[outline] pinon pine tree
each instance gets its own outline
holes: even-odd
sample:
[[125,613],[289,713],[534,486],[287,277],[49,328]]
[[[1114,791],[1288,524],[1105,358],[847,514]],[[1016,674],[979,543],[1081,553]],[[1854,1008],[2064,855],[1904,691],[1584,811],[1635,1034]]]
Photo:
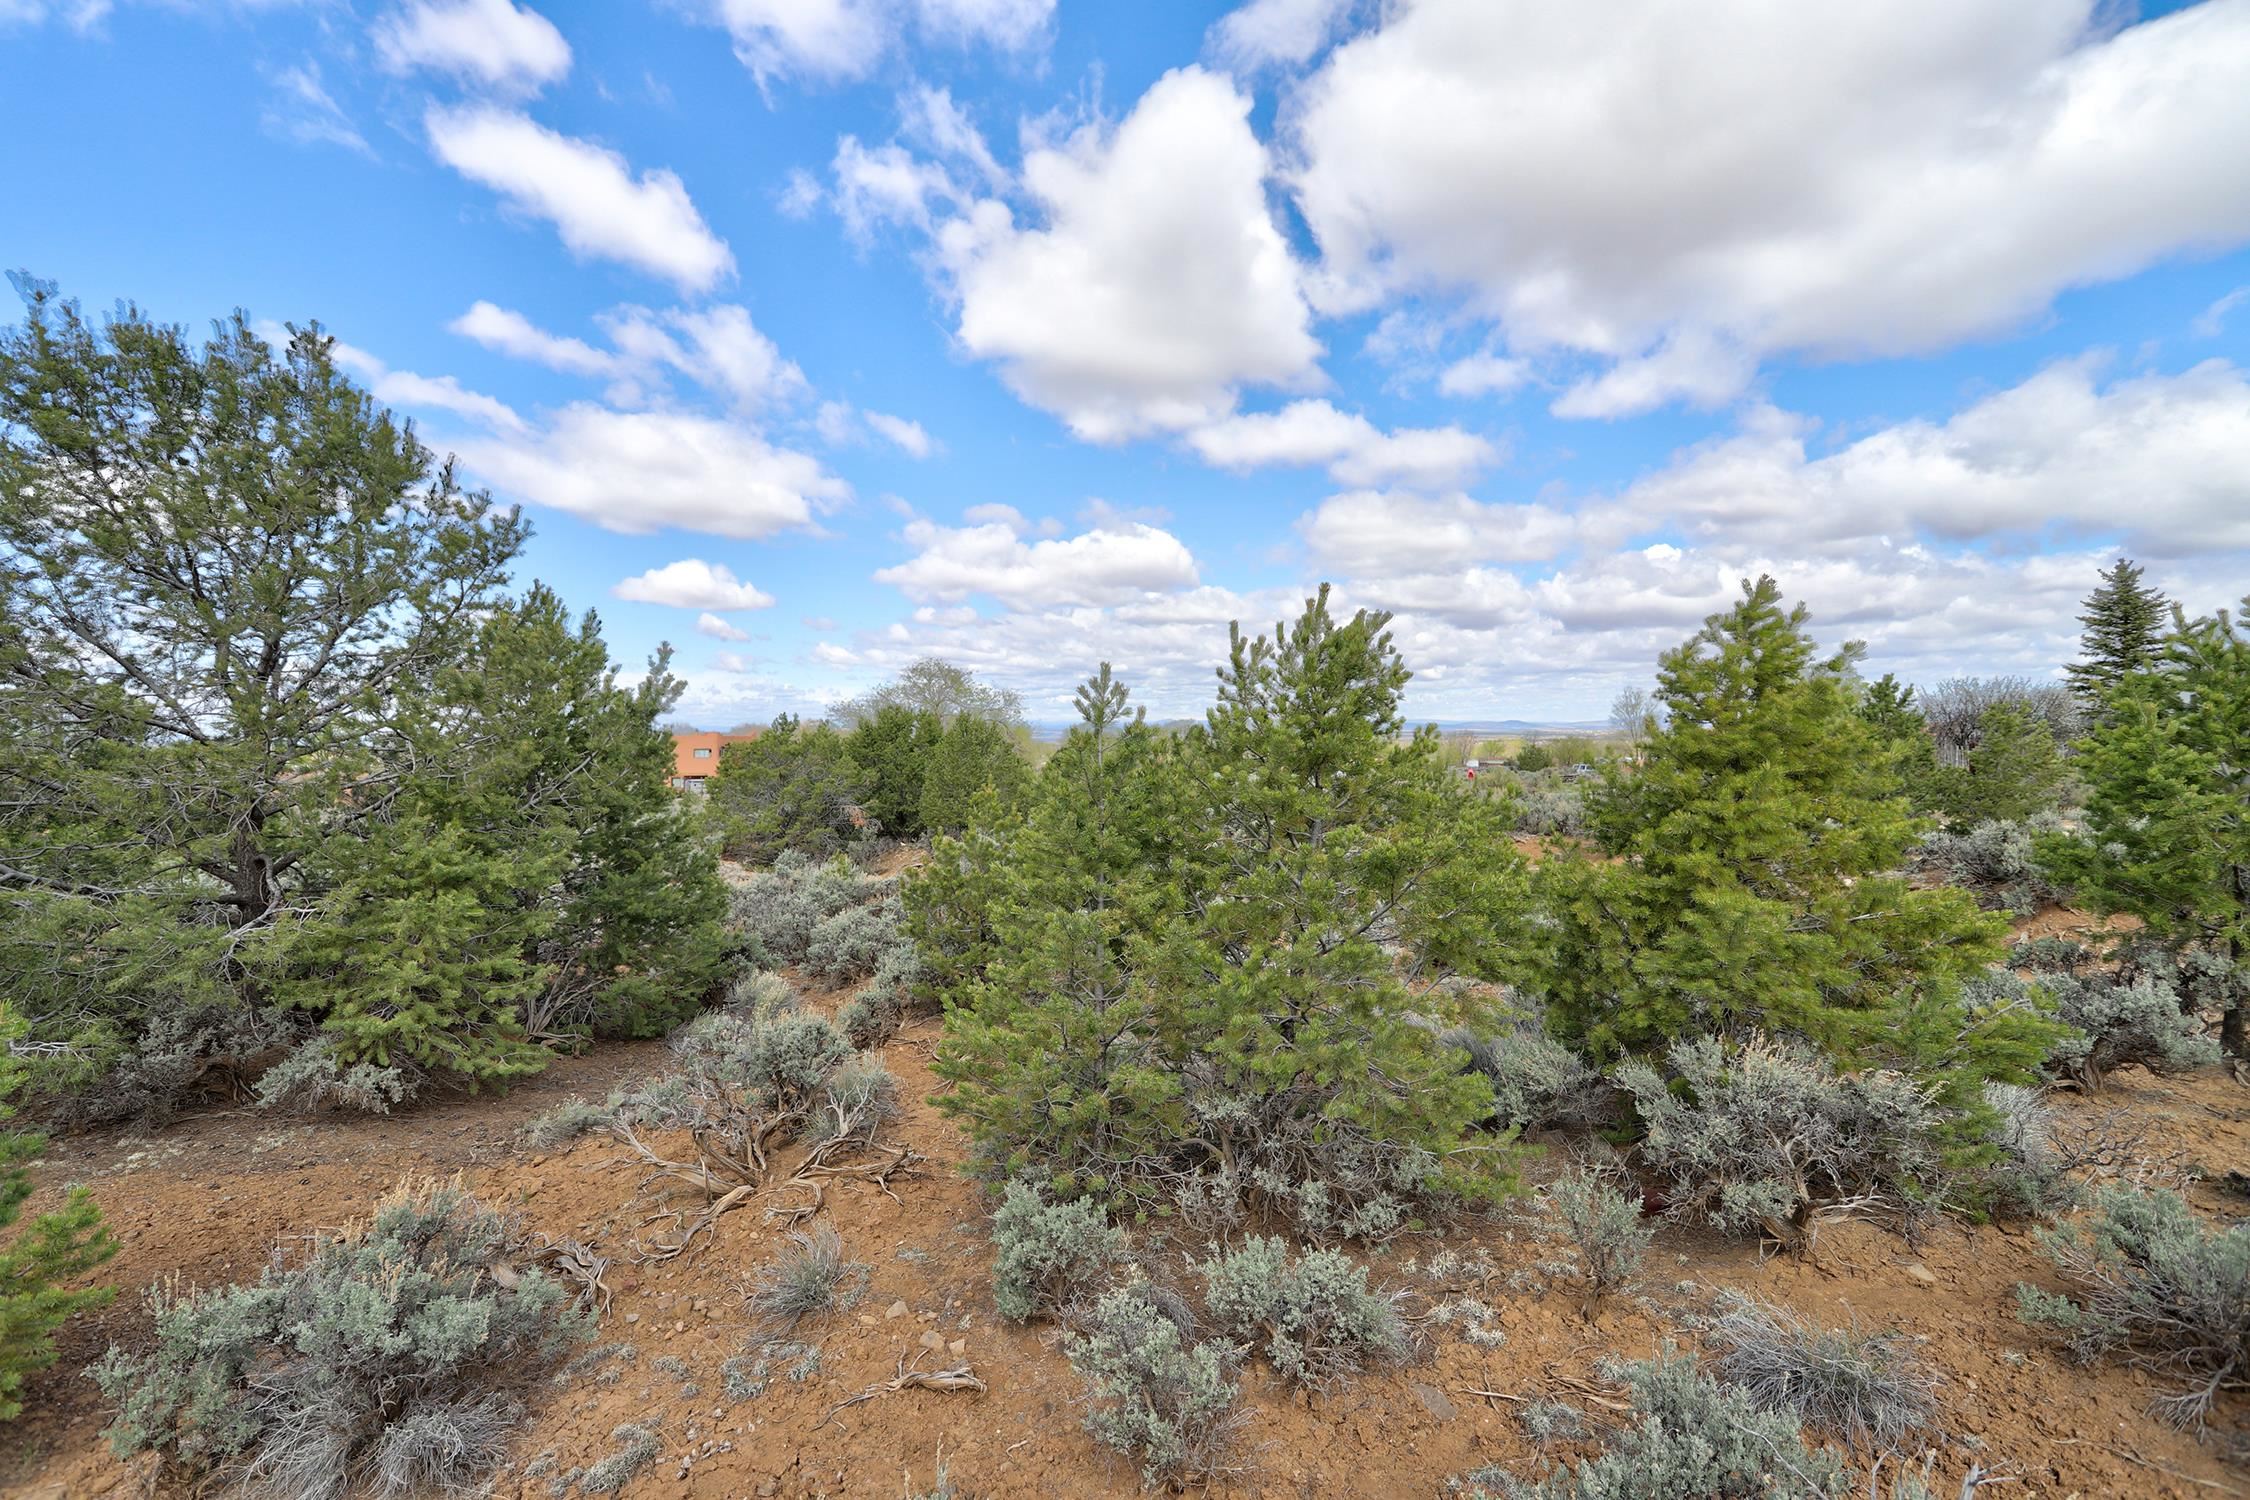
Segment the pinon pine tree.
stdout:
[[2224,610],[2191,622],[2178,615],[2153,667],[2128,675],[2107,699],[2111,712],[2086,741],[2077,768],[2089,788],[2081,835],[2043,841],[2041,860],[2096,910],[2128,912],[2142,918],[2151,934],[2200,960],[2182,971],[2200,976],[2194,997],[2223,1011],[2222,1044],[2236,1057],[2250,1056],[2250,970],[2250,783],[2244,779],[2250,732],[2250,599],[2239,618]]
[[1877,1030],[1874,1018],[1933,986],[1945,986],[1997,957],[2001,925],[1958,891],[1914,891],[1895,873],[1922,826],[1897,790],[1895,771],[1855,706],[1849,675],[1853,650],[1818,656],[1801,606],[1785,611],[1773,579],[1745,583],[1743,599],[1661,660],[1659,696],[1668,712],[1635,773],[1613,768],[1589,800],[1588,823],[1605,862],[1567,856],[1546,862],[1538,876],[1551,917],[1542,978],[1558,1028],[1600,1053],[1659,1047],[1680,1036],[1750,1027],[1799,1033],[1841,1053]]
[[[1203,837],[1184,851],[1187,905],[1163,955],[1166,1018],[1210,1095],[1221,1095],[1248,1131],[1273,1136],[1331,1121],[1388,1144],[1423,1148],[1454,1168],[1473,1161],[1505,1172],[1499,1157],[1463,1151],[1470,1130],[1492,1110],[1489,1086],[1419,1022],[1490,1023],[1478,1000],[1439,996],[1427,983],[1455,973],[1497,978],[1504,967],[1503,923],[1520,908],[1521,872],[1498,801],[1476,796],[1442,764],[1434,728],[1405,735],[1400,701],[1410,675],[1379,612],[1336,620],[1325,585],[1296,621],[1254,639],[1236,627],[1205,732],[1185,745]],[[1460,1173],[1466,1187],[1482,1168]]]
[[2156,662],[2169,618],[2170,603],[2162,593],[2142,583],[2144,569],[2124,557],[2099,573],[2101,584],[2087,597],[2083,614],[2082,659],[2065,670],[2069,683],[2097,719],[2106,715],[2107,698],[2133,674],[2144,671]]
[[[1043,769],[1001,869],[1003,888],[991,905],[996,930],[984,974],[954,991],[935,1071],[954,1086],[939,1105],[963,1121],[990,1170],[1012,1173],[1036,1166],[1058,1192],[1109,1194],[1164,1165],[1184,1131],[1178,1070],[1159,1030],[1156,1003],[1143,968],[1148,942],[1173,916],[1165,874],[1176,826],[1164,804],[1163,745],[1138,713],[1126,718],[1127,691],[1106,663],[1076,694],[1080,722]],[[944,839],[939,857],[958,846]]]
[[[34,1218],[12,1241],[0,1242],[0,1422],[11,1420],[22,1411],[19,1395],[25,1375],[55,1362],[54,1332],[75,1312],[105,1304],[114,1294],[110,1288],[65,1289],[57,1284],[90,1270],[109,1259],[117,1249],[87,1188],[72,1188],[60,1207]],[[33,1188],[26,1168],[39,1154],[45,1138],[0,1126],[0,1232],[15,1225]],[[11,1099],[22,1086],[25,1067],[7,1045],[24,1034],[24,1024],[0,1002],[0,1123],[15,1114]]]

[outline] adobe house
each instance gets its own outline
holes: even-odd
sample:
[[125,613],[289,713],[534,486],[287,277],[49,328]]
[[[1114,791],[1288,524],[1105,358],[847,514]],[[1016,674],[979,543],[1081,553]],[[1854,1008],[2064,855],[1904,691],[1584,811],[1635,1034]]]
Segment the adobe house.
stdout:
[[675,772],[671,785],[678,789],[699,794],[704,791],[707,778],[717,769],[721,749],[729,743],[753,740],[758,737],[758,730],[739,733],[729,733],[702,731],[674,732]]

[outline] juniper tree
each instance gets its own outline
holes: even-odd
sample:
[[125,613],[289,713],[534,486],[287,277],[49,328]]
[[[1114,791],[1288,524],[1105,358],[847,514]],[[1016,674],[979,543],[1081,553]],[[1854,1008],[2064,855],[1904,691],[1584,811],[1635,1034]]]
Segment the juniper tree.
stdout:
[[788,849],[820,857],[834,853],[859,830],[869,778],[851,757],[847,740],[827,723],[805,724],[784,713],[754,740],[732,742],[722,749],[717,770],[707,782],[708,803],[729,855],[755,863],[767,863]]
[[1898,792],[1890,760],[1855,707],[1849,672],[1857,649],[1818,655],[1802,604],[1785,612],[1777,584],[1763,577],[1686,643],[1661,657],[1659,696],[1668,718],[1650,738],[1637,773],[1611,766],[1588,800],[1588,823],[1604,863],[1570,853],[1545,863],[1538,876],[1550,918],[1541,974],[1555,1025],[1601,1053],[1660,1047],[1677,1037],[1748,1027],[1797,1032],[1840,1052],[1877,1031],[1876,1019],[1930,987],[1946,987],[1998,957],[2002,925],[1958,891],[1914,891],[1896,872],[1922,826]]
[[2102,583],[2086,598],[2080,660],[2066,668],[2067,679],[2096,719],[2105,715],[2107,698],[2133,674],[2147,670],[2157,660],[2169,615],[2169,602],[2161,592],[2143,584],[2144,570],[2129,559],[2121,558],[2098,574]]
[[2233,1056],[2250,1056],[2250,1017],[2246,1017],[2250,947],[2250,659],[2249,599],[2240,618],[2224,610],[2190,622],[2175,608],[2174,626],[2150,668],[2127,675],[2106,700],[2110,712],[2084,743],[2078,766],[2089,790],[2080,837],[2056,836],[2041,842],[2041,858],[2095,910],[2140,916],[2152,936],[2194,957],[2181,966],[2195,1001],[2223,1010],[2222,1043]]
[[926,775],[943,726],[936,713],[886,702],[872,716],[862,719],[847,738],[850,756],[865,774],[867,782],[866,810],[884,835],[900,839],[918,838],[924,831],[922,802]]
[[1918,781],[1929,809],[1943,815],[1953,825],[1966,826],[1989,820],[2020,821],[2055,808],[2070,774],[2049,725],[2019,704],[1997,703],[1985,709],[1978,720],[1977,743],[1960,766],[1933,767]]
[[404,426],[341,375],[318,325],[297,329],[278,353],[237,313],[203,345],[129,307],[96,327],[46,285],[24,279],[26,322],[0,334],[0,806],[0,983],[44,1037],[111,1043],[149,1007],[261,998],[281,942],[305,913],[309,872],[380,815],[410,766],[384,711],[464,652],[527,534],[520,520],[461,488]]
[[952,719],[931,747],[922,787],[921,823],[929,831],[957,835],[967,828],[979,795],[989,792],[995,805],[1005,811],[1021,803],[1030,782],[1029,770],[1008,729],[1000,722],[965,712]]

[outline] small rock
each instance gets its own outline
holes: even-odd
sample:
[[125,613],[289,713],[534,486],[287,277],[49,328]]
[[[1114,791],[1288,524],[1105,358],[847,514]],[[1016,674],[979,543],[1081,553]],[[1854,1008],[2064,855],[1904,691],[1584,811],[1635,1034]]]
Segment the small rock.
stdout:
[[948,1351],[955,1356],[961,1356],[965,1354],[966,1340],[957,1338],[949,1342],[947,1346]]
[[1457,1415],[1457,1409],[1446,1394],[1438,1388],[1422,1382],[1415,1382],[1412,1386],[1413,1393],[1433,1417],[1441,1421],[1449,1420]]
[[943,1347],[944,1343],[943,1337],[934,1330],[928,1330],[923,1333],[919,1342],[922,1348],[935,1351]]
[[861,1325],[871,1327],[876,1326],[880,1320],[871,1314],[860,1314],[858,1320]]
[[1926,1286],[1937,1286],[1940,1280],[1925,1266],[1918,1262],[1909,1264],[1904,1267],[1904,1273],[1909,1279]]
[[907,1303],[903,1299],[892,1302],[884,1314],[887,1319],[895,1320],[908,1315],[909,1308]]
[[641,1320],[641,1315],[636,1312],[627,1313],[625,1320],[628,1324],[638,1324]]

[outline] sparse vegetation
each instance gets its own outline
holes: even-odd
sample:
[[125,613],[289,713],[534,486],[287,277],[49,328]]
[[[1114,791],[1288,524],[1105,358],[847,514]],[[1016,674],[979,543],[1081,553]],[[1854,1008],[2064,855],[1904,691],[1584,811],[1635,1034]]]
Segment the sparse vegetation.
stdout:
[[840,1236],[833,1226],[824,1222],[807,1231],[791,1231],[788,1245],[758,1271],[748,1299],[749,1308],[771,1334],[789,1333],[804,1318],[851,1306],[863,1290],[870,1270],[864,1263],[846,1259]]
[[1614,1434],[1601,1454],[1528,1483],[1499,1473],[1492,1500],[1646,1500],[1657,1495],[1672,1500],[1837,1500],[1850,1493],[1847,1475],[1831,1455],[1805,1446],[1794,1419],[1760,1407],[1745,1390],[1720,1383],[1698,1369],[1691,1356],[1668,1354],[1655,1360],[1614,1366],[1609,1373],[1629,1386],[1636,1422]]

